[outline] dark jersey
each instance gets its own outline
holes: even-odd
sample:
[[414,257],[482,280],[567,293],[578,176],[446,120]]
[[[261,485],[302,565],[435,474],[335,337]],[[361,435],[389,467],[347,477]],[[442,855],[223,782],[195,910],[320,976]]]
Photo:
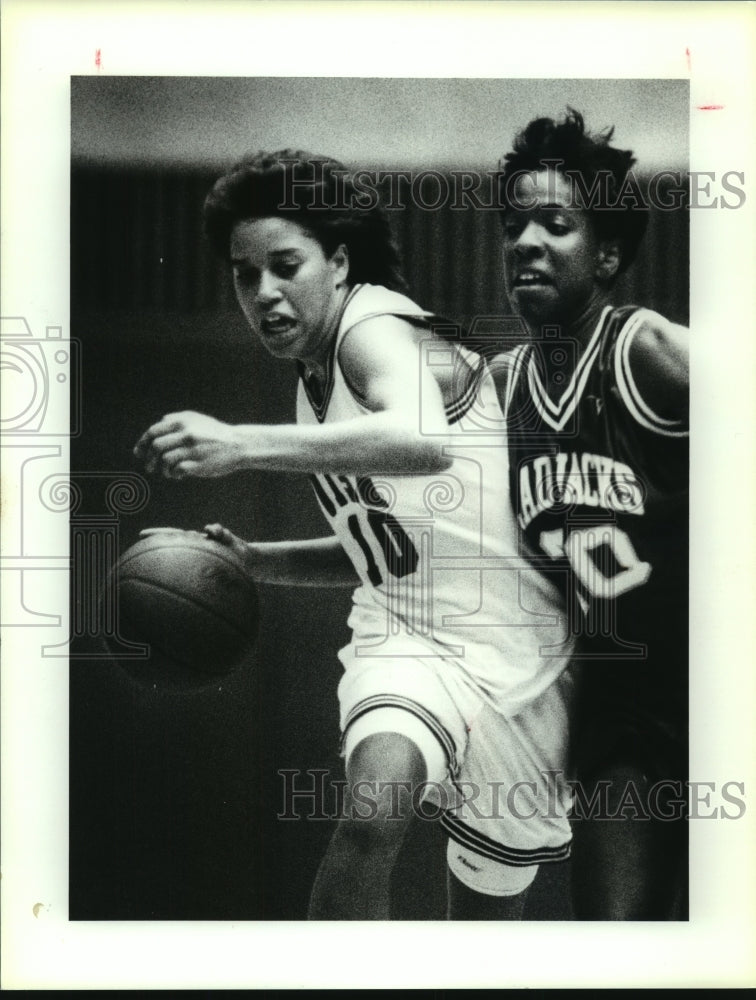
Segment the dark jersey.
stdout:
[[669,738],[683,748],[687,726],[688,490],[688,422],[667,420],[654,413],[638,392],[629,363],[630,346],[647,313],[635,307],[606,308],[581,358],[563,376],[564,389],[558,401],[549,397],[544,384],[544,351],[559,352],[568,362],[570,344],[546,338],[513,351],[506,405],[510,438],[511,494],[519,524],[544,571],[561,586],[577,643],[576,658],[584,687],[576,727],[579,748],[590,747],[589,758],[608,752],[607,741],[627,752],[627,740],[650,747]]

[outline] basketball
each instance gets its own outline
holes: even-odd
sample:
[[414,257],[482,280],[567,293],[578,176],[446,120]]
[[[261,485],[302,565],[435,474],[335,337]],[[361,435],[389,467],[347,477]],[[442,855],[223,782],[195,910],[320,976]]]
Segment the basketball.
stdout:
[[[107,642],[110,654],[133,679],[154,689],[193,689],[213,684],[244,664],[253,650],[259,624],[259,608],[256,587],[236,554],[227,546],[194,532],[162,532],[143,538],[122,555],[110,576],[118,638]],[[149,646],[149,653],[126,652],[129,643]]]

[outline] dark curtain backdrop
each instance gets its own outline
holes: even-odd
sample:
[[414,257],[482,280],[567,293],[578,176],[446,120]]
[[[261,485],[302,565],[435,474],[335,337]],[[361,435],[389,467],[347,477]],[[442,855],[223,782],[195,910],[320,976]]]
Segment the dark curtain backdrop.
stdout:
[[[72,209],[75,228],[71,302],[77,312],[118,313],[150,310],[173,311],[186,315],[236,308],[230,281],[202,237],[201,209],[204,197],[218,174],[207,170],[120,170],[113,168],[75,167],[72,180]],[[455,320],[468,323],[472,317],[500,313],[508,308],[501,284],[498,220],[495,211],[453,209],[447,204],[434,212],[407,205],[390,213],[411,292],[421,304]],[[688,213],[678,211],[652,211],[641,255],[615,291],[618,302],[637,302],[659,311],[676,321],[688,323]],[[665,200],[665,184],[661,184],[660,199]]]
[[[283,768],[302,772],[296,783],[303,788],[315,779],[303,772],[317,768],[340,780],[336,689],[341,669],[334,652],[347,641],[348,592],[265,587],[261,594],[262,631],[253,663],[203,693],[163,694],[136,687],[114,663],[98,658],[72,659],[70,719],[70,912],[71,919],[303,919],[314,874],[334,824],[327,819],[283,820]],[[134,171],[74,166],[71,195],[71,335],[82,344],[82,433],[72,444],[72,474],[137,472],[130,449],[146,427],[165,412],[192,408],[230,422],[293,421],[295,380],[292,368],[265,356],[253,341],[234,302],[230,279],[201,237],[201,204],[216,175],[205,170]],[[424,306],[467,325],[477,315],[505,314],[496,215],[479,211],[423,211],[408,208],[393,215],[411,293]],[[179,483],[151,482],[147,507],[119,521],[119,548],[131,546],[142,528],[157,525],[197,528],[219,520],[243,537],[265,539],[319,536],[326,530],[304,477],[251,472],[228,480]],[[617,301],[647,305],[684,324],[688,315],[688,218],[679,212],[653,213],[642,255],[617,290]],[[444,842],[433,825],[417,820],[397,873],[397,918],[443,918]],[[533,919],[558,919],[566,914],[565,866],[545,866],[527,915]],[[93,638],[83,648],[93,656],[99,647]]]

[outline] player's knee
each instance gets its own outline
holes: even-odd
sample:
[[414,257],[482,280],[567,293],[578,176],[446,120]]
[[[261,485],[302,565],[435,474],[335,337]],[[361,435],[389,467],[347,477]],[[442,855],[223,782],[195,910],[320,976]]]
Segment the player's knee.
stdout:
[[417,789],[425,783],[426,767],[422,751],[410,738],[398,733],[387,732],[371,734],[363,738],[350,752],[347,761],[348,818],[355,824],[355,837],[369,838],[381,835],[376,827],[389,827],[383,834],[390,834],[390,824],[409,819]]
[[450,839],[447,845],[447,863],[450,871],[464,886],[479,894],[498,897],[516,896],[524,892],[533,882],[538,871],[538,865],[511,866],[482,856],[464,847]]
[[350,752],[347,762],[347,780],[411,782],[421,784],[425,779],[425,764],[422,752],[413,740],[403,734],[394,732],[380,732],[365,736]]

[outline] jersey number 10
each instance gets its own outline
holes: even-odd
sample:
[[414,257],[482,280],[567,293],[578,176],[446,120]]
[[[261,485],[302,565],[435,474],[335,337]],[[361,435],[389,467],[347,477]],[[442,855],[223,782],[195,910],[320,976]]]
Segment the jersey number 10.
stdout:
[[366,516],[361,524],[361,518],[356,514],[350,514],[347,521],[350,532],[359,546],[366,560],[368,577],[372,585],[378,587],[384,582],[384,577],[376,561],[373,549],[366,538],[363,529],[365,521],[382,552],[386,569],[394,578],[400,578],[416,572],[419,559],[417,551],[410,537],[396,519],[390,513],[372,508],[364,508]]
[[[358,483],[348,477],[324,474],[310,476],[314,490],[327,517],[334,518],[338,508],[352,507],[355,512],[348,514],[347,525],[350,533],[358,545],[365,559],[369,582],[377,588],[384,582],[387,574],[397,578],[408,576],[416,571],[419,560],[417,551],[410,537],[393,515],[381,507],[389,506],[369,478],[361,477]],[[381,559],[366,535],[373,535],[381,555]],[[383,565],[379,568],[379,558]]]
[[[542,532],[539,540],[542,550],[552,558],[567,558],[576,577],[588,593],[596,599],[609,600],[645,584],[651,573],[651,564],[640,560],[627,533],[612,523],[588,528],[571,530],[565,540],[563,528]],[[597,557],[601,549],[608,550],[618,570],[610,576],[604,573],[598,563]]]

